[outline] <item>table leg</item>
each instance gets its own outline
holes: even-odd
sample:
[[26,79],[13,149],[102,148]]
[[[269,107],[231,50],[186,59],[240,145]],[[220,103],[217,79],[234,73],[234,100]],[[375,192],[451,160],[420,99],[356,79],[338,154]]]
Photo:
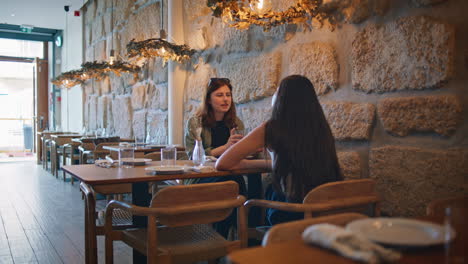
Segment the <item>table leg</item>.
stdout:
[[[259,199],[263,198],[263,194],[262,181],[261,174],[257,173],[259,174],[248,174],[247,176],[248,182],[247,199]],[[248,227],[254,227],[258,226],[262,223],[261,218],[261,208],[257,207],[253,207],[249,209],[248,222]]]
[[[149,183],[145,182],[132,183],[132,204],[140,206],[149,207],[151,199],[151,195],[148,191],[148,184]],[[147,216],[133,216],[133,224],[137,227],[147,227]],[[146,263],[147,261],[146,256],[138,252],[137,250],[133,249],[133,263]]]

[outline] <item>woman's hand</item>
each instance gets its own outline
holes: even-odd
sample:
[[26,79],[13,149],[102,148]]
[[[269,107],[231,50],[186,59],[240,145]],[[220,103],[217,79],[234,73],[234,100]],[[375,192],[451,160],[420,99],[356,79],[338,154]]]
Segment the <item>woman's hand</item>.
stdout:
[[239,134],[236,134],[236,128],[232,128],[234,129],[231,129],[230,134],[231,134],[226,144],[225,143],[226,147],[229,147],[233,145],[239,141],[243,138],[243,135]]

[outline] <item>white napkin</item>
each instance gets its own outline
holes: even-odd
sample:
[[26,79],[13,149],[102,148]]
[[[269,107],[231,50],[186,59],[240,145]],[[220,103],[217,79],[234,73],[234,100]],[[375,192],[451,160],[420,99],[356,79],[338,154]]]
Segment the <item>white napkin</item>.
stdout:
[[193,171],[201,173],[211,172],[215,171],[215,168],[211,166],[205,166],[199,165],[201,166],[195,166],[191,168]]
[[108,160],[95,160],[95,165],[96,165],[103,168],[110,168],[114,166],[118,165],[118,160],[116,161],[111,162]]
[[387,249],[379,245],[372,242],[363,236],[345,229],[341,227],[329,224],[318,224],[309,227],[303,232],[302,236],[303,240],[307,243],[318,245],[330,249],[334,250],[343,256],[359,261],[369,263],[392,262],[397,260],[401,257],[400,253],[393,250]]

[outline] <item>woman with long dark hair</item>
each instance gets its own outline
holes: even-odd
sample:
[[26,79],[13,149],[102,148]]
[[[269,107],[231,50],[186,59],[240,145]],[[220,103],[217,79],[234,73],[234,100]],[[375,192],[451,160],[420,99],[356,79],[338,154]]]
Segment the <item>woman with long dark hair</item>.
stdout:
[[[266,199],[287,202],[301,202],[307,193],[314,188],[325,183],[342,180],[342,177],[336,153],[334,138],[317,97],[313,85],[306,77],[298,75],[291,75],[282,80],[278,89],[273,97],[273,106],[271,118],[258,127],[223,154],[217,161],[216,168],[220,170],[228,170],[236,168],[268,167],[272,168],[272,185],[267,188]],[[285,212],[269,209],[267,213],[267,219],[270,225],[301,218],[302,214]],[[253,153],[262,146],[272,155],[272,162],[261,160],[245,160],[244,158]]]

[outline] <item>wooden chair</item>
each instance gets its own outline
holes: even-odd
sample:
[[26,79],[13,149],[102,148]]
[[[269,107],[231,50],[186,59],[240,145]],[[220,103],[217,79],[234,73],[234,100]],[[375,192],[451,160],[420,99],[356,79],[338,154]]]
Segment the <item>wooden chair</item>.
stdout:
[[[104,235],[104,226],[96,223],[97,221],[95,191],[104,194],[112,194],[120,192],[123,193],[131,192],[131,185],[127,184],[119,184],[96,186],[96,190],[82,182],[79,189],[83,192],[85,201],[85,263],[90,264],[94,264],[98,263],[97,244],[97,236]],[[132,226],[132,215],[123,210],[114,211],[113,223],[113,227],[119,229],[124,229]]]
[[117,146],[121,143],[117,142],[103,142],[105,143],[100,143],[97,145],[92,144],[92,146],[89,142],[87,145],[83,145],[79,147],[80,153],[80,164],[86,164],[91,159],[94,161],[101,158],[101,159],[106,157],[105,156],[110,154],[110,151],[103,148],[105,146]]
[[[327,183],[319,186],[310,191],[305,197],[302,204],[253,199],[246,202],[247,211],[254,206],[277,209],[278,210],[293,212],[304,212],[304,218],[309,218],[313,216],[317,216],[347,212],[357,212],[375,216],[380,216],[380,209],[379,205],[380,199],[375,190],[375,181],[371,179],[358,179]],[[261,240],[266,230],[262,229],[251,229],[249,231],[249,237]]]
[[460,196],[447,198],[443,199],[435,200],[429,203],[426,208],[426,212],[428,216],[444,216],[445,214],[445,209],[449,207],[454,208],[468,208],[468,195],[463,195],[465,196]]
[[[148,257],[148,263],[190,263],[205,260],[215,259],[225,255],[234,250],[245,247],[247,243],[246,228],[246,217],[244,205],[245,197],[238,195],[238,184],[232,181],[225,182],[189,185],[173,186],[162,189],[153,197],[150,207],[141,207],[112,200],[108,205],[106,211],[105,233],[106,237],[106,263],[113,263],[113,240],[121,240],[127,244]],[[148,216],[148,228],[118,231],[112,228],[112,214],[115,209],[125,210],[135,215]],[[226,240],[208,224],[220,221],[228,217],[234,208],[238,208],[238,234],[239,240],[231,241]],[[162,226],[157,226],[156,221]]]
[[[68,161],[70,165],[74,164],[79,163],[80,157],[78,150],[79,145],[80,147],[80,143],[72,142],[63,145],[62,164],[63,166],[67,165]],[[63,175],[63,180],[66,181],[66,172],[62,169]],[[71,177],[71,183],[73,186],[74,182],[74,177]]]
[[265,246],[272,244],[284,242],[301,239],[302,234],[305,229],[310,226],[316,224],[327,223],[340,226],[344,226],[349,222],[367,217],[366,215],[355,213],[341,213],[343,214],[338,214],[318,217],[284,223],[275,225],[267,232],[262,241],[262,245]]

